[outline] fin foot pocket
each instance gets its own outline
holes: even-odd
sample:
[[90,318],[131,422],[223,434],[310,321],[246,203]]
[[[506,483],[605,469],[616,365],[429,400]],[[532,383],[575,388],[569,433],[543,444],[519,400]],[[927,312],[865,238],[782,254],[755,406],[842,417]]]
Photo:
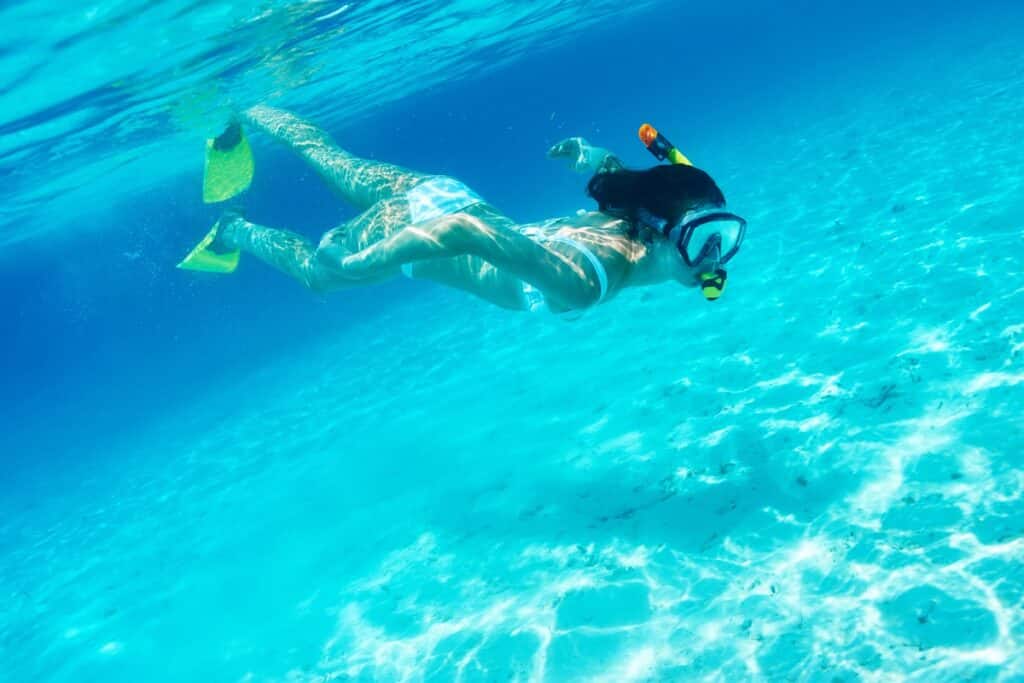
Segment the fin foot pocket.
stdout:
[[204,237],[181,262],[176,265],[178,269],[225,274],[232,273],[236,269],[240,259],[240,251],[236,250],[229,252],[221,253],[213,251],[210,247],[216,238],[220,227],[219,220]]

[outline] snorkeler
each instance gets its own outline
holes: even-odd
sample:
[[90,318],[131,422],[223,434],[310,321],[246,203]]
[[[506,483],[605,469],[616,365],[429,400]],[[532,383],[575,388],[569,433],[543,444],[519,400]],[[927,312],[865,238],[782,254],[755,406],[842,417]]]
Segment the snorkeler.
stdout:
[[673,162],[641,171],[626,169],[614,155],[579,138],[566,139],[549,149],[548,157],[567,159],[575,170],[592,174],[586,191],[598,204],[598,210],[532,224],[520,224],[505,216],[460,181],[449,177],[420,174],[394,165],[359,158],[338,147],[324,131],[287,112],[260,105],[245,111],[218,139],[208,141],[203,200],[224,201],[248,188],[254,163],[242,126],[265,132],[300,154],[342,198],[363,213],[326,233],[317,246],[298,234],[254,224],[236,213],[226,212],[178,267],[200,271],[233,272],[241,252],[250,253],[317,292],[366,285],[398,276],[430,280],[468,292],[496,305],[517,310],[577,311],[608,301],[625,288],[674,281],[689,287],[700,287],[709,301],[717,298],[725,287],[725,264],[737,253],[745,231],[745,220],[724,211],[725,197],[708,174],[698,169],[649,125],[640,129],[641,140],[656,157]]

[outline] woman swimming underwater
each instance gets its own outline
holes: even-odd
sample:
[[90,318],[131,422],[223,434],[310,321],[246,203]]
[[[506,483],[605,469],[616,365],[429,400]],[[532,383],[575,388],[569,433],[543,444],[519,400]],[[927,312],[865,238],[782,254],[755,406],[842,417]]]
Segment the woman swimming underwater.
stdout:
[[551,157],[568,159],[576,170],[593,172],[586,191],[598,204],[598,210],[532,224],[519,224],[499,212],[464,184],[450,177],[425,175],[390,164],[361,159],[338,147],[324,131],[285,111],[259,105],[248,110],[219,139],[208,141],[204,196],[207,202],[223,201],[247,188],[254,164],[242,126],[265,132],[300,154],[342,198],[362,211],[359,216],[327,232],[317,246],[296,233],[253,224],[235,213],[226,213],[179,266],[186,269],[231,273],[237,265],[240,252],[251,254],[318,292],[368,284],[401,275],[434,281],[469,292],[503,308],[522,310],[545,308],[557,313],[580,310],[608,301],[625,288],[672,281],[701,289],[709,300],[720,295],[725,282],[724,265],[738,252],[746,221],[723,210],[725,197],[708,174],[696,168],[649,125],[641,129],[641,139],[657,157],[675,162],[641,171],[627,170],[612,154],[579,138],[567,139],[548,150]]

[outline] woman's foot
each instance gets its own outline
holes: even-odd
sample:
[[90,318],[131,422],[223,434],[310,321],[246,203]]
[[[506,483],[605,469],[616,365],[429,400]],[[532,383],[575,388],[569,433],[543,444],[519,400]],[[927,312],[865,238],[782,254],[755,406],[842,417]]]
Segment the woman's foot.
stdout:
[[221,217],[200,241],[177,266],[179,269],[225,274],[233,272],[237,267],[240,257],[240,252],[232,238],[232,229],[240,222],[245,222],[239,213],[233,212],[227,212]]
[[240,211],[232,209],[223,212],[213,227],[214,237],[208,248],[218,252],[229,252],[238,249],[237,244],[232,238],[232,230],[239,223],[246,223]]
[[241,124],[236,121],[231,121],[223,133],[213,139],[213,146],[215,150],[227,152],[237,146],[242,140],[243,135]]

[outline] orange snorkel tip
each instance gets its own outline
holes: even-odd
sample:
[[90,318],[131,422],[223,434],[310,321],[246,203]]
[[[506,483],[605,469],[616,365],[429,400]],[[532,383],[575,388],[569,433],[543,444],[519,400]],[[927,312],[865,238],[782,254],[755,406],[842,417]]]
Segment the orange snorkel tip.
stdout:
[[648,147],[658,138],[658,132],[652,125],[645,123],[639,129],[639,137],[643,144]]
[[639,129],[638,134],[640,139],[651,154],[661,161],[668,161],[673,164],[692,165],[689,159],[684,155],[666,138],[655,129],[652,125],[645,123]]

